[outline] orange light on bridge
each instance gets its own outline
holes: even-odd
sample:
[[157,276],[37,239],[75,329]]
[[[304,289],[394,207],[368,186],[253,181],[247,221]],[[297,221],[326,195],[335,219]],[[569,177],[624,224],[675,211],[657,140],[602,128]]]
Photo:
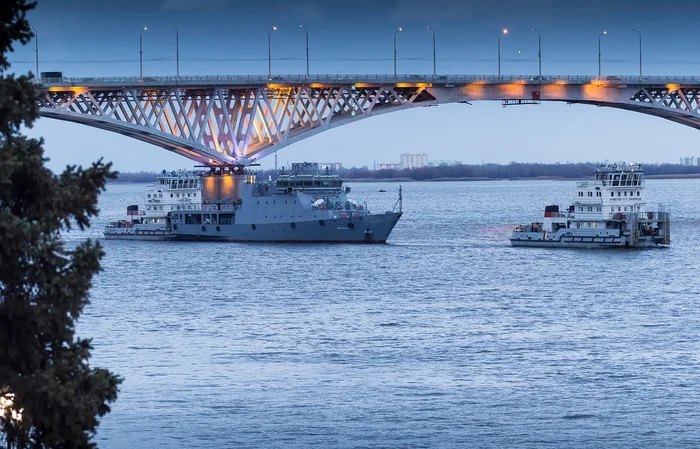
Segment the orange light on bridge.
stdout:
[[90,89],[86,87],[77,87],[73,86],[71,87],[65,86],[67,87],[50,87],[48,90],[51,92],[70,92],[68,91],[78,94],[82,94],[88,91]]
[[680,85],[678,84],[667,84],[666,87],[668,91],[674,91],[679,89],[680,87]]
[[396,83],[396,87],[400,88],[413,87],[432,87],[432,83]]

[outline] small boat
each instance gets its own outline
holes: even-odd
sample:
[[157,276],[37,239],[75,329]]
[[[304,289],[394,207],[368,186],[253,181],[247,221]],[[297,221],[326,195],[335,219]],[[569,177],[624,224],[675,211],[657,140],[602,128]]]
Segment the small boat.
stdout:
[[381,189],[379,190],[378,191],[378,192],[383,193],[387,192],[386,191],[385,189]]
[[555,205],[546,206],[543,221],[518,226],[512,233],[510,240],[512,246],[526,246],[580,248],[639,247],[655,247],[670,245],[670,208],[661,204],[654,210],[647,208],[642,196],[644,188],[643,171],[638,164],[606,164],[598,167],[592,180],[577,183],[575,200],[565,212],[560,212],[559,206]]

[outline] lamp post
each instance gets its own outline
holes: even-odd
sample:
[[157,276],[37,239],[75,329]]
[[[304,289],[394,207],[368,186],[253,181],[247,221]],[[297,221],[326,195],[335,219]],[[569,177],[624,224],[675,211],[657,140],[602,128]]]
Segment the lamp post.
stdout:
[[40,79],[39,76],[39,61],[38,40],[38,31],[32,26],[29,27],[34,31],[35,43],[35,68],[36,72],[35,75],[35,79],[38,83]]
[[542,69],[541,48],[541,32],[533,27],[532,30],[537,32],[538,34],[538,51],[539,77],[540,81],[542,78]]
[[631,30],[633,31],[639,35],[639,74],[640,80],[642,77],[642,36],[641,32],[640,32],[635,29]]
[[431,26],[427,26],[427,29],[429,29],[432,31],[433,43],[433,81],[437,80],[436,79],[436,36],[435,31]]
[[139,79],[141,80],[143,79],[142,68],[142,52],[143,54],[142,47],[142,36],[143,32],[147,30],[147,27],[144,26],[142,30],[140,30],[140,60],[139,58],[140,64],[140,74]]
[[174,29],[176,32],[176,71],[177,81],[179,84],[179,32],[176,26],[170,25],[170,27]]
[[300,25],[300,28],[304,29],[306,36],[306,76],[307,80],[308,80],[310,76],[309,65],[309,38],[308,29],[304,25]]
[[268,77],[270,81],[272,79],[271,72],[271,34],[272,32],[277,30],[276,26],[274,26],[269,30],[268,37]]
[[394,47],[394,78],[398,77],[397,76],[397,40],[396,36],[398,32],[402,31],[402,27],[399,27],[394,33],[394,41],[393,39]]
[[604,31],[598,35],[598,47],[599,51],[598,64],[599,67],[598,74],[599,79],[601,76],[601,38],[602,36],[607,34],[607,31]]
[[501,35],[507,35],[508,31],[507,29],[504,29],[499,33],[498,38],[498,77],[500,80],[501,76],[501,60],[500,56],[501,40]]

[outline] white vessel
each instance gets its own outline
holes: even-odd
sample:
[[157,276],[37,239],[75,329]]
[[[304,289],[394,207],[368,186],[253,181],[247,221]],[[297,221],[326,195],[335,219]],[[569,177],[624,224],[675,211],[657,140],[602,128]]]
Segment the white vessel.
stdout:
[[169,212],[184,210],[202,210],[202,198],[200,180],[201,172],[183,170],[168,172],[164,170],[157,178],[156,184],[149,186],[143,196],[143,209],[139,210],[139,205],[131,205],[127,207],[126,219],[108,223],[104,230],[105,238],[133,239],[144,240],[158,240],[171,238],[169,222]]
[[607,247],[648,247],[665,246],[670,244],[670,209],[660,204],[655,210],[648,209],[643,197],[644,185],[643,172],[639,164],[606,164],[599,166],[596,170],[594,179],[578,183],[573,204],[569,206],[566,212],[560,212],[559,206],[546,206],[543,221],[519,226],[513,232],[510,240],[513,246],[564,247],[602,248]]

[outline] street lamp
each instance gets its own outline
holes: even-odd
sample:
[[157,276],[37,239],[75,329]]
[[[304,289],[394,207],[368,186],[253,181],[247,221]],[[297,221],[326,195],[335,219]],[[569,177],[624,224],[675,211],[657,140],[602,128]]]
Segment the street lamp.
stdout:
[[601,38],[602,36],[607,34],[607,31],[603,31],[603,32],[599,34],[598,39],[599,55],[598,62],[599,70],[598,76],[600,79],[601,75]]
[[394,41],[393,39],[394,45],[394,78],[398,77],[397,76],[397,43],[396,36],[398,32],[402,31],[403,30],[400,26],[394,33]]
[[176,73],[178,84],[179,82],[179,32],[176,26],[170,25],[170,28],[173,28],[176,32]]
[[537,32],[538,34],[538,53],[539,73],[539,78],[541,81],[542,77],[542,69],[541,48],[541,32],[533,27],[532,30]]
[[639,74],[640,80],[642,77],[642,36],[641,32],[637,31],[636,29],[632,29],[632,31],[636,32],[639,36]]
[[274,26],[269,30],[268,37],[268,77],[270,81],[272,79],[271,72],[271,34],[272,32],[277,30],[276,26]]
[[426,28],[431,30],[433,35],[433,70],[433,81],[437,80],[436,79],[436,37],[435,30],[430,26],[426,26],[428,27]]
[[501,35],[507,35],[508,31],[507,29],[504,29],[499,33],[498,38],[498,77],[500,80],[501,76],[501,60],[500,55],[501,39]]
[[29,27],[33,30],[34,30],[35,44],[35,64],[36,68],[35,79],[38,83],[40,79],[39,76],[39,62],[38,41],[38,33],[36,29],[32,26]]
[[309,72],[309,40],[308,29],[304,25],[300,25],[300,28],[304,29],[306,36],[306,75],[307,81],[310,77]]
[[142,52],[143,54],[142,47],[142,35],[144,31],[147,31],[147,27],[144,26],[142,30],[140,30],[140,75],[139,79],[141,80],[143,79],[142,70]]

